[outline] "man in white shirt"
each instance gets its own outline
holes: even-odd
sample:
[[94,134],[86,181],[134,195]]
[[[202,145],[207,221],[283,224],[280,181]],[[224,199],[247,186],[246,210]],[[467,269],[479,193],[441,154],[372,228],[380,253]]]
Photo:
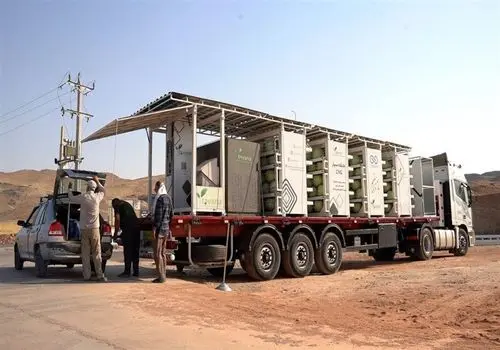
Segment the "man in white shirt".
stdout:
[[89,281],[91,277],[91,266],[90,261],[91,255],[93,261],[98,281],[108,281],[103,273],[102,268],[101,246],[100,237],[99,206],[105,194],[105,190],[96,176],[87,182],[87,192],[78,195],[74,195],[71,190],[72,186],[71,182],[68,187],[68,199],[72,202],[80,205],[80,214],[81,242],[81,253],[83,269],[83,276],[86,281]]

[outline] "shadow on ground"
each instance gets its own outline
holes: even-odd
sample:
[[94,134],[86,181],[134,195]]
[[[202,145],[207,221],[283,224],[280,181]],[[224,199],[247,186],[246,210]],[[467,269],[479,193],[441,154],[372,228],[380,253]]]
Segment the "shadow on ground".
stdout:
[[[4,266],[0,267],[0,286],[3,284],[36,284],[34,285],[45,284],[51,285],[58,284],[97,284],[102,282],[92,281],[84,281],[82,273],[82,265],[77,265],[72,269],[62,266],[49,266],[47,277],[43,278],[36,277],[36,272],[34,264],[26,262],[23,270],[15,270],[14,267]],[[151,268],[141,268],[140,273],[140,277],[121,278],[117,276],[123,271],[123,265],[119,264],[114,264],[106,266],[105,275],[108,279],[108,283],[150,283],[155,276],[155,270]]]
[[[176,272],[175,270],[168,270],[169,273],[168,278],[173,278],[200,284],[217,284],[222,281],[222,277],[215,277],[202,268],[194,268],[186,267],[183,273]],[[408,257],[400,257],[392,261],[386,262],[377,262],[373,260],[347,260],[343,262],[339,271],[340,273],[349,271],[374,268],[386,265],[396,265],[418,263],[426,263],[416,261]],[[226,282],[231,285],[233,284],[237,285],[247,283],[263,283],[249,278],[249,277],[243,269],[235,267],[231,273],[226,278]],[[275,278],[274,280],[282,280],[291,278],[280,272]],[[312,276],[322,276],[313,266]],[[450,256],[438,255],[432,259],[439,259],[448,257]],[[330,276],[323,276],[326,278],[334,278],[335,274]]]
[[[45,278],[40,278],[36,277],[35,268],[33,263],[26,262],[23,270],[19,271],[14,269],[13,266],[0,266],[0,286],[3,284],[19,284],[34,285],[45,284],[57,284],[100,283],[95,281],[87,282],[83,280],[81,264],[70,269],[64,266],[49,266],[48,276]],[[121,278],[117,276],[123,271],[123,266],[118,257],[108,262],[105,273],[109,283],[151,283],[152,279],[156,278],[156,270],[152,259],[141,258],[140,277]],[[199,284],[217,284],[222,281],[222,277],[218,277],[212,276],[205,268],[190,267],[186,267],[182,273],[176,271],[175,266],[169,266],[167,269],[167,279],[176,279]],[[354,260],[348,259],[344,261],[340,269],[340,273],[352,270],[368,269],[378,267],[384,265],[394,265],[418,263],[410,258],[404,257],[399,257],[393,261],[387,262],[376,262],[373,260]],[[227,284],[245,284],[257,283],[257,281],[250,279],[244,270],[237,265],[233,270],[226,278]],[[278,280],[291,278],[281,273],[274,279]],[[438,255],[433,259],[446,258],[446,255]],[[314,267],[311,275],[319,275]]]

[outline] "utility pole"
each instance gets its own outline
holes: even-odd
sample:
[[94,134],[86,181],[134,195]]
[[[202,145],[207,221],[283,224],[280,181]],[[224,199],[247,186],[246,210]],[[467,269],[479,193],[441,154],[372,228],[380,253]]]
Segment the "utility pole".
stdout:
[[66,83],[73,86],[73,91],[76,91],[77,97],[77,103],[76,110],[62,108],[62,115],[64,116],[65,112],[69,112],[71,114],[71,118],[76,115],[76,139],[74,142],[68,140],[67,143],[62,135],[63,143],[62,147],[68,147],[68,152],[63,153],[69,153],[67,158],[58,160],[61,167],[62,165],[68,162],[74,162],[74,166],[77,171],[78,168],[83,159],[81,150],[82,130],[82,117],[86,117],[87,121],[94,116],[88,113],[82,112],[83,101],[83,97],[95,89],[95,84],[92,82],[92,87],[81,84],[80,73],[78,73],[77,80],[76,82],[71,80],[71,75],[68,75],[68,79]]

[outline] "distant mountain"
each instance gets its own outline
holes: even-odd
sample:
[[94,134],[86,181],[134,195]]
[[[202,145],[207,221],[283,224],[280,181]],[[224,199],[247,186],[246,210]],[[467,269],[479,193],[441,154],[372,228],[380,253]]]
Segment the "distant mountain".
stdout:
[[[0,171],[0,221],[23,219],[29,214],[35,203],[39,201],[40,197],[52,193],[54,188],[55,170],[22,170],[14,172],[6,173]],[[104,202],[101,206],[101,211],[107,218],[108,201],[115,197],[146,200],[147,196],[147,186],[148,182],[147,178],[141,178],[133,180],[123,179],[113,174],[107,174],[107,179],[106,186],[107,194]],[[154,181],[162,179],[162,176],[155,176]]]
[[[0,222],[26,218],[35,204],[41,196],[52,193],[54,184],[55,170],[21,170],[8,173],[0,172]],[[493,171],[482,174],[467,174],[466,177],[471,185],[474,197],[473,211],[475,228],[477,233],[500,233],[500,171]],[[115,197],[146,200],[148,179],[142,178],[131,180],[121,178],[113,174],[107,174],[107,194],[106,199],[101,208],[103,215],[107,218],[108,201]],[[162,176],[155,176],[154,181],[164,178]]]

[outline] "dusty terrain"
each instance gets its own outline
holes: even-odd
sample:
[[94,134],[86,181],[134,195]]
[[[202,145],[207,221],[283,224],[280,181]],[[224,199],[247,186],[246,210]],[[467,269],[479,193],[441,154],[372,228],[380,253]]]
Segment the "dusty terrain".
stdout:
[[[111,281],[107,284],[81,284],[81,269],[52,268],[48,279],[41,280],[34,278],[34,268],[30,264],[21,272],[12,269],[12,249],[0,248],[0,312],[4,315],[0,321],[0,349],[30,348],[36,338],[39,349],[55,349],[73,347],[104,349],[200,349],[207,348],[230,349],[238,348],[269,349],[273,348],[368,349],[500,349],[500,247],[474,247],[466,257],[441,256],[426,262],[411,262],[403,258],[391,263],[377,263],[365,256],[351,253],[339,274],[328,276],[312,276],[302,279],[279,279],[268,282],[249,282],[242,270],[236,269],[228,280],[234,292],[226,293],[214,290],[219,281],[200,270],[188,270],[185,276],[170,270],[168,282],[164,285],[148,283],[153,276],[151,260],[142,260],[141,280],[120,281],[114,276],[122,270],[120,265],[109,266],[107,273]],[[25,324],[30,324],[29,336],[12,336]],[[114,256],[121,259],[121,251]]]
[[[10,225],[19,219],[25,219],[41,196],[53,192],[55,170],[36,171],[32,170],[22,170],[17,172],[5,173],[0,172],[0,233],[8,231],[2,229],[2,224],[10,220]],[[500,172],[491,172],[482,174],[471,174],[467,175],[472,187],[474,195],[473,212],[475,228],[477,233],[500,233]],[[139,198],[144,200],[147,192],[147,177],[133,180],[124,179],[112,174],[108,174],[107,191],[107,197],[101,206],[101,213],[107,218],[108,201],[114,197],[127,198]],[[153,180],[162,179],[161,175],[157,176]]]

